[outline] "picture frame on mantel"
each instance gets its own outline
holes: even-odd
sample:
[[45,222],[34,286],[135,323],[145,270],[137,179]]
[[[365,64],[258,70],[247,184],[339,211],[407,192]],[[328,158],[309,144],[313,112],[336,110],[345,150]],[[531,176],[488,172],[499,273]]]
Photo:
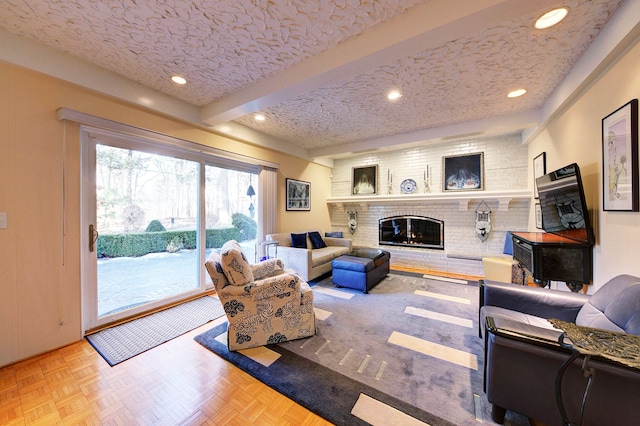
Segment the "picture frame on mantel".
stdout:
[[310,200],[310,184],[311,183],[294,179],[286,178],[286,211],[311,211]]
[[639,202],[638,185],[639,181],[638,166],[638,99],[634,99],[602,119],[603,191],[603,211],[639,211]]
[[378,165],[368,165],[370,166],[357,167],[353,167],[352,172],[352,195],[373,195],[377,193],[377,187]]
[[484,189],[484,152],[474,153],[443,157],[443,191],[447,192],[458,191],[475,191]]
[[546,173],[546,152],[543,152],[537,156],[533,160],[533,173],[534,183],[533,181],[534,189],[534,198],[539,200],[539,195],[537,187],[537,178],[544,176]]

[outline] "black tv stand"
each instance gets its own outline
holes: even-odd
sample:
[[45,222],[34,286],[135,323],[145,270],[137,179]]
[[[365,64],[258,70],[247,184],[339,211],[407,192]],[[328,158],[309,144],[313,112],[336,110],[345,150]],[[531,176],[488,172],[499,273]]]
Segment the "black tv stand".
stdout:
[[566,283],[568,288],[575,292],[581,291],[583,284],[591,283],[592,271],[592,247],[589,243],[580,242],[551,233],[537,232],[512,232],[514,258],[520,262],[532,275],[536,284],[542,287],[548,286],[551,281],[561,281]]

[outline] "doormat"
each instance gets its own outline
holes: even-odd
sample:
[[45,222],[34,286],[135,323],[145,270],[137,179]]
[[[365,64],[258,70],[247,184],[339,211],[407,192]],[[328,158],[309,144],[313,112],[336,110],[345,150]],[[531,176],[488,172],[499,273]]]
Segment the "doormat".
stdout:
[[113,327],[97,332],[86,337],[89,342],[111,367],[183,334],[224,315],[224,311],[219,299],[209,296],[205,296]]

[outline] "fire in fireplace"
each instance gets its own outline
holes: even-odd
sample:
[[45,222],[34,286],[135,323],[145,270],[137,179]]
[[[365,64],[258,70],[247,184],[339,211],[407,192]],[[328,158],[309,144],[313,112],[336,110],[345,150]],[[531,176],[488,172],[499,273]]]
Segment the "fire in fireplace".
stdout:
[[444,249],[444,221],[422,216],[396,216],[385,218],[379,220],[379,245],[385,245],[404,246],[418,248]]

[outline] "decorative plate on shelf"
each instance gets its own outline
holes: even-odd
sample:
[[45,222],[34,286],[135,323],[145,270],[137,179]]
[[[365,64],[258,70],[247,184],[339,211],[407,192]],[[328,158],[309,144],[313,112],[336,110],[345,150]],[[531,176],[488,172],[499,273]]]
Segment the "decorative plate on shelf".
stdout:
[[405,179],[401,184],[400,186],[401,192],[408,194],[415,192],[417,188],[417,186],[416,182],[412,179]]

